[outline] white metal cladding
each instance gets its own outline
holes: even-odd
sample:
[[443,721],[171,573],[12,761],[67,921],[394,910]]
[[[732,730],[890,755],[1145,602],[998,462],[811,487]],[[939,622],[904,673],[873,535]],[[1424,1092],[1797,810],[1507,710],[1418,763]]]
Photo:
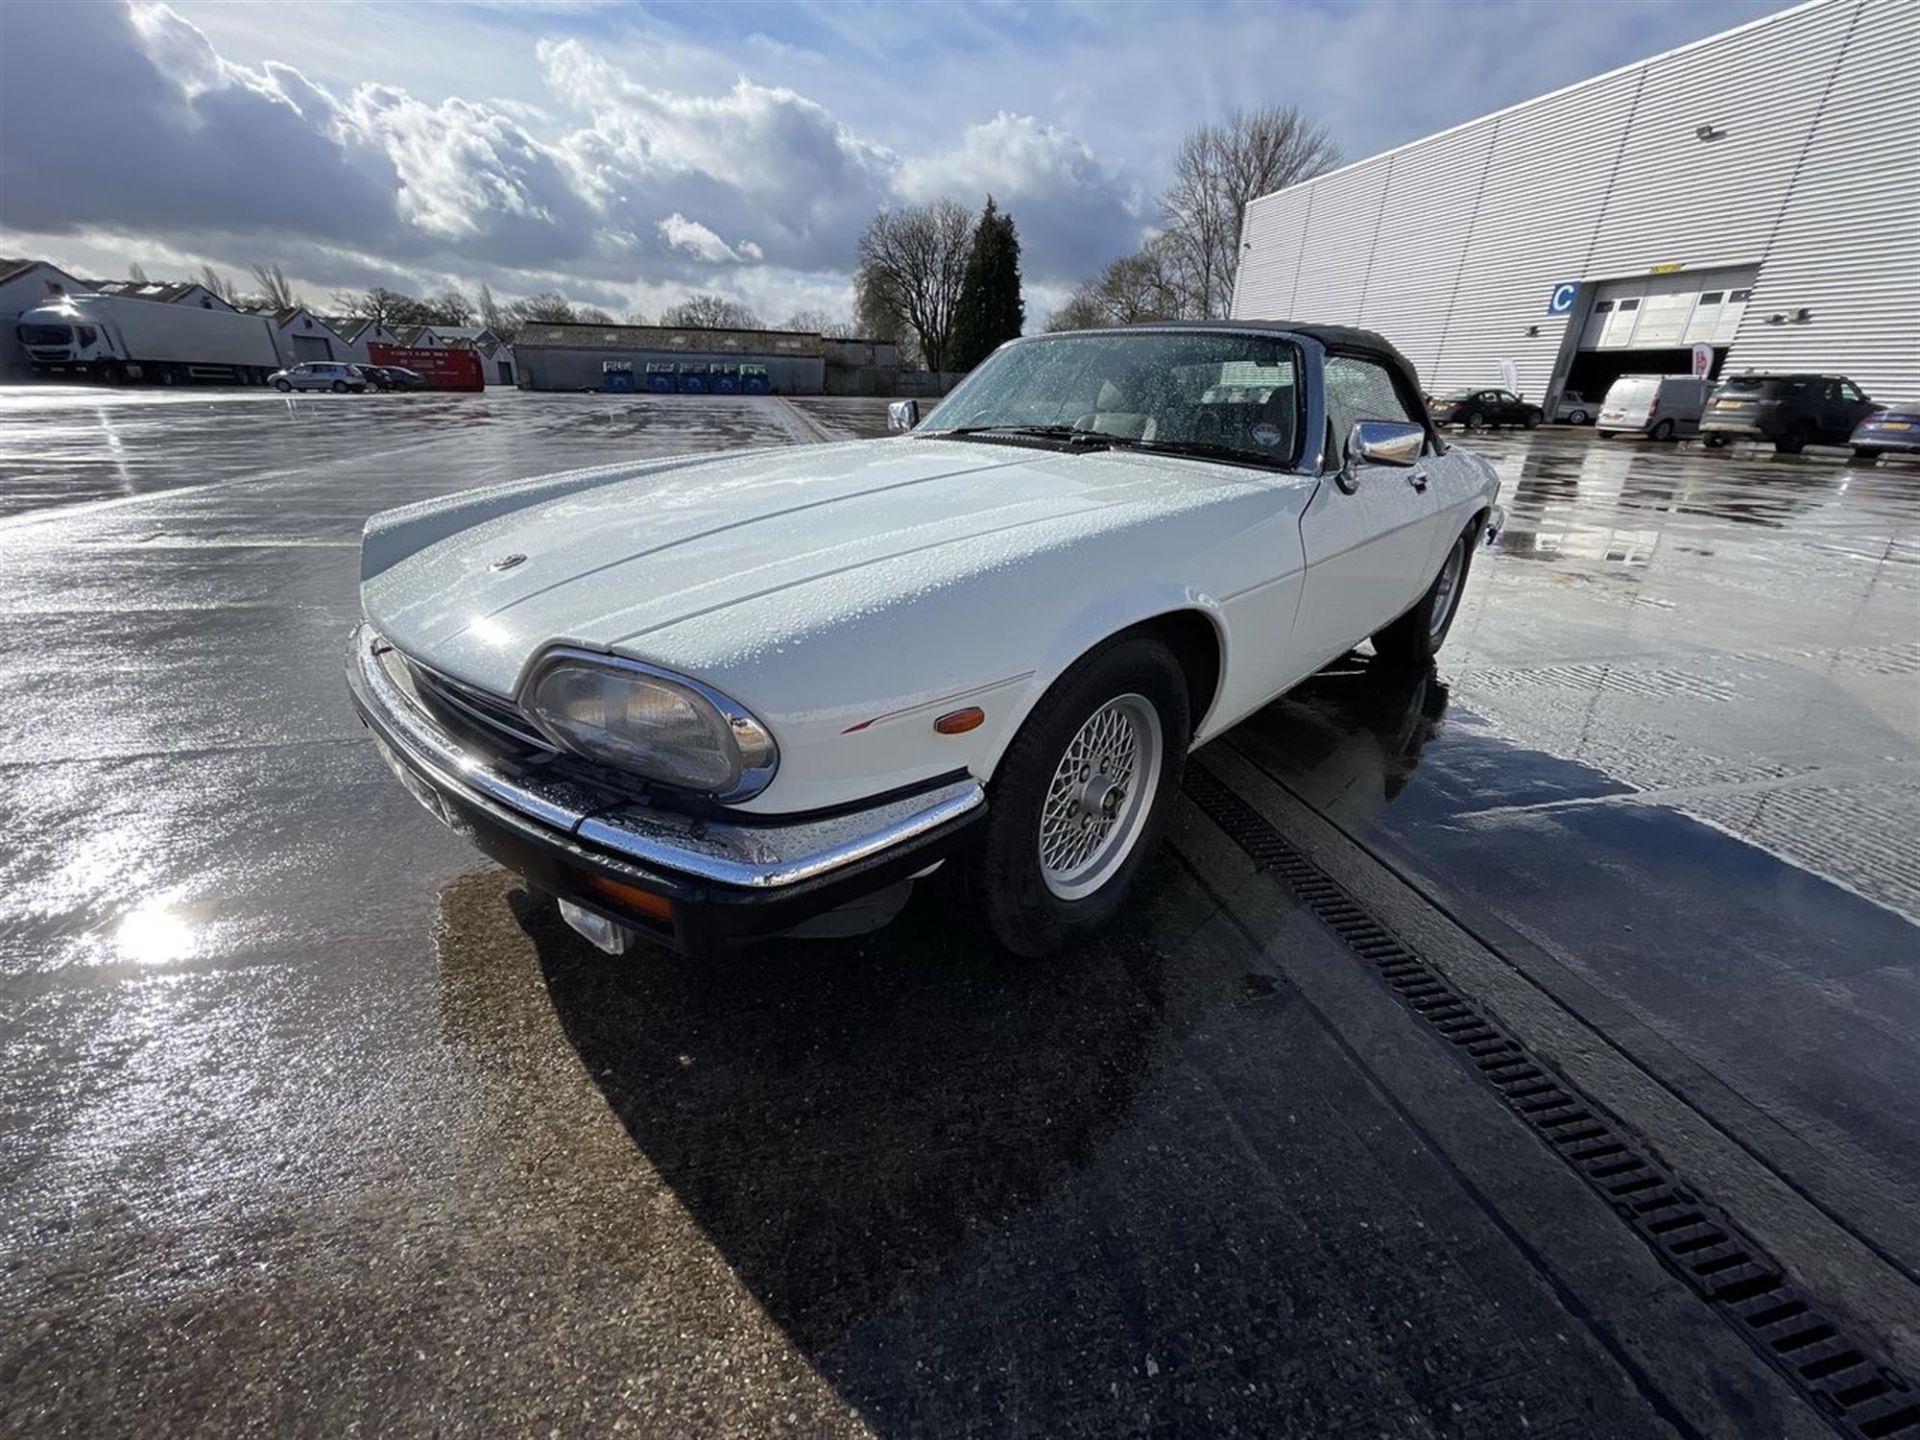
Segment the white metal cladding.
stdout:
[[[1877,399],[1920,401],[1920,5],[1870,2],[1860,6],[1839,68],[1767,252],[1766,261],[1729,359],[1756,369],[1836,371],[1847,374]],[[1792,315],[1803,308],[1811,313],[1806,322],[1768,323],[1770,315]]]
[[[1248,210],[1234,315],[1359,323],[1388,335],[1416,363],[1429,390],[1500,382],[1499,360],[1514,360],[1523,390],[1536,398],[1548,392],[1569,323],[1581,323],[1595,282],[1757,263],[1760,275],[1725,368],[1809,368],[1849,373],[1872,393],[1920,395],[1920,27],[1920,0],[1818,0],[1396,149],[1258,200]],[[1569,315],[1546,314],[1554,284],[1588,281]],[[1810,319],[1771,326],[1766,317],[1805,309]]]

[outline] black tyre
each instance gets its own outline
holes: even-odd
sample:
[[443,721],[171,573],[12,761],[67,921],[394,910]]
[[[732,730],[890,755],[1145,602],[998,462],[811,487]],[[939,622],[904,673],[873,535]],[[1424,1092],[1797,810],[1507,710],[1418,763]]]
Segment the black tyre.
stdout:
[[1775,452],[1785,454],[1797,454],[1804,450],[1811,437],[1810,429],[1804,422],[1796,425],[1783,436],[1775,441]]
[[1158,843],[1183,772],[1191,729],[1186,681],[1178,660],[1164,644],[1146,635],[1120,638],[1084,657],[1062,675],[1027,720],[998,765],[982,835],[966,861],[971,901],[996,941],[1015,954],[1038,958],[1115,916],[1143,860]]
[[1655,425],[1650,433],[1650,438],[1656,441],[1671,441],[1675,435],[1675,424],[1670,420],[1662,420]]
[[1880,448],[1861,446],[1852,447],[1854,456],[1859,459],[1869,461],[1877,460],[1883,452]]
[[276,389],[283,393],[290,393],[293,387],[290,381],[283,379],[274,382]]
[[1544,412],[1536,411],[1527,411],[1523,424],[1526,429],[1531,430],[1537,429],[1542,422]]
[[1569,413],[1567,418],[1569,423],[1575,426],[1587,425],[1589,417],[1587,412],[1579,408]]
[[332,393],[341,394],[347,393],[349,387],[345,381],[337,380],[332,383],[331,387]]
[[1477,431],[1488,428],[1488,422],[1485,415],[1478,410],[1467,413],[1462,422],[1463,426],[1470,431]]
[[1443,561],[1440,569],[1420,601],[1401,617],[1371,636],[1375,651],[1382,659],[1398,664],[1425,664],[1442,647],[1458,610],[1470,568],[1478,528],[1476,524],[1459,534]]
[[1725,448],[1729,443],[1729,437],[1723,433],[1712,432],[1702,435],[1702,443],[1705,448],[1714,449]]

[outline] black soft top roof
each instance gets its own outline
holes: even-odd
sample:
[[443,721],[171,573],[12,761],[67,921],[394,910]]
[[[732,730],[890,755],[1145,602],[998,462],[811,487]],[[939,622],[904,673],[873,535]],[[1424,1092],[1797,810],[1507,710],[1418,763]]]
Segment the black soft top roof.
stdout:
[[1109,333],[1139,331],[1212,331],[1224,333],[1266,332],[1295,334],[1313,338],[1330,351],[1364,354],[1378,359],[1399,370],[1416,393],[1421,393],[1417,372],[1412,364],[1384,337],[1373,331],[1342,325],[1280,320],[1228,320],[1149,322],[1112,327],[1108,330],[1080,333]]

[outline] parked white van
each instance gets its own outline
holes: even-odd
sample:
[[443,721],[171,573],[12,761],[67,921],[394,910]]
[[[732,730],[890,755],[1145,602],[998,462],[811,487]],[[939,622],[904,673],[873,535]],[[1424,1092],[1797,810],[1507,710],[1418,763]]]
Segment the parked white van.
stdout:
[[1709,380],[1677,375],[1621,376],[1607,391],[1595,428],[1602,437],[1635,430],[1659,441],[1696,433],[1712,384]]

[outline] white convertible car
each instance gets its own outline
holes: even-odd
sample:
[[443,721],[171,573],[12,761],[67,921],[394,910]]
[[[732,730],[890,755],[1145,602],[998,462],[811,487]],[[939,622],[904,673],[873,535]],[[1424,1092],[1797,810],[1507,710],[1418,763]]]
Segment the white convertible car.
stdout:
[[692,953],[774,933],[851,934],[886,921],[917,879],[948,860],[964,866],[978,915],[1011,951],[1039,955],[1114,914],[1163,824],[1189,752],[1367,638],[1384,657],[1423,664],[1447,636],[1477,543],[1500,525],[1493,467],[1434,432],[1412,367],[1377,335],[1339,327],[1218,321],[1039,336],[1006,344],[924,419],[897,403],[898,436],[843,444],[705,455],[574,471],[405,507],[372,518],[362,544],[362,611],[347,665],[352,694],[386,761],[425,806],[558,901],[575,929],[615,953],[646,936]]

